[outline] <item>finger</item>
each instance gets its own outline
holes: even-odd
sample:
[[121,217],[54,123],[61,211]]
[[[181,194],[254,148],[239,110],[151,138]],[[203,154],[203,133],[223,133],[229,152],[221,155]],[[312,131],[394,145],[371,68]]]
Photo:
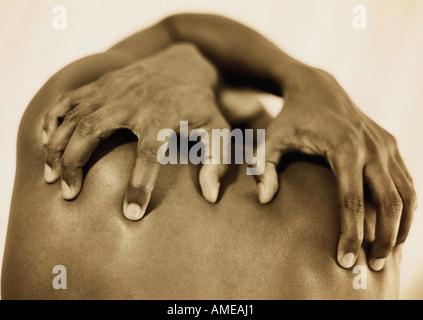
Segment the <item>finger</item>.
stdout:
[[277,165],[279,164],[280,160],[285,153],[292,151],[302,151],[309,154],[309,150],[302,150],[301,141],[295,137],[290,130],[288,125],[285,124],[278,127],[276,131],[271,129],[266,132],[265,167],[263,173],[258,176],[258,181],[257,185],[259,202],[265,204],[271,201],[274,197],[279,187],[279,180],[277,170]]
[[329,162],[333,163],[332,169],[334,173],[338,186],[338,198],[340,202],[340,211],[341,233],[338,244],[337,253],[337,262],[344,268],[351,268],[354,264],[357,258],[358,253],[362,243],[364,234],[364,206],[363,183],[363,165],[358,156],[349,155],[342,157],[338,155],[338,157]]
[[46,145],[49,143],[51,137],[55,131],[59,126],[61,118],[65,117],[68,111],[71,110],[74,105],[72,93],[69,93],[62,96],[62,97],[49,112],[45,115],[43,127],[43,144]]
[[101,139],[104,139],[108,137],[125,123],[126,117],[120,113],[116,113],[114,106],[105,107],[81,119],[77,125],[73,134],[64,152],[61,163],[62,193],[62,197],[67,200],[74,199],[79,193],[81,189],[83,180],[82,168],[88,161]]
[[377,213],[375,233],[375,239],[371,247],[369,255],[369,266],[375,271],[379,271],[383,269],[387,257],[395,246],[400,223],[401,215],[403,206],[401,198],[387,169],[380,165],[373,164],[365,167],[365,176],[369,186],[374,201],[377,207]]
[[396,154],[395,158],[396,164],[401,170],[404,175],[411,185],[413,185],[413,180],[409,172],[408,171],[407,167],[405,164],[403,159],[399,153],[400,152],[396,152]]
[[46,160],[44,175],[46,182],[51,183],[55,182],[59,178],[61,170],[60,162],[64,151],[78,123],[82,118],[91,113],[98,107],[89,103],[83,103],[72,109],[67,113],[62,123],[55,132],[53,132],[47,145]]
[[65,145],[61,143],[62,142],[55,139],[52,139],[47,146],[45,166],[44,169],[44,178],[47,183],[53,183],[57,181],[60,176],[60,160],[63,154],[64,149]]
[[396,245],[404,243],[408,235],[413,219],[414,212],[417,206],[416,195],[413,185],[412,181],[409,180],[407,173],[405,173],[403,168],[399,164],[395,162],[390,169],[390,173],[396,187],[401,198],[403,204],[403,208],[400,223],[400,225],[397,237]]
[[45,115],[43,127],[43,144],[46,145],[49,143],[50,139],[55,131],[60,125],[60,120],[64,118],[69,111],[82,100],[87,98],[91,96],[95,91],[92,84],[87,85],[73,91],[71,91],[63,95],[59,100],[47,114]]
[[227,171],[227,165],[211,164],[204,164],[200,170],[199,175],[199,182],[203,197],[210,203],[215,203],[218,198],[220,187],[220,181]]
[[[219,115],[215,115],[214,120],[202,128],[208,133],[204,136],[207,138],[201,140],[204,145],[204,150],[208,150],[206,156],[207,161],[203,161],[203,164],[199,172],[199,183],[204,198],[211,203],[215,203],[218,198],[220,186],[220,181],[228,170],[228,166],[231,161],[231,134],[229,125],[223,117]],[[193,130],[192,135],[195,130]]]
[[151,135],[142,137],[138,145],[138,153],[130,180],[125,195],[123,208],[124,216],[128,219],[134,221],[140,220],[145,214],[148,205],[150,201],[152,192],[156,182],[160,166],[157,157],[157,151],[159,147],[155,138]]
[[266,162],[265,167],[263,174],[259,176],[259,181],[257,185],[258,189],[258,196],[260,204],[265,204],[271,201],[274,197],[279,187],[278,175],[277,173],[276,164],[272,162]]

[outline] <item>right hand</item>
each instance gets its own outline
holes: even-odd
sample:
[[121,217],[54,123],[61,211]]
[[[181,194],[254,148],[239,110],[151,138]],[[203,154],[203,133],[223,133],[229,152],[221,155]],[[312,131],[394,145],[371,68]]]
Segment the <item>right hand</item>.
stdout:
[[273,198],[278,188],[279,180],[276,168],[282,156],[292,151],[324,157],[330,165],[337,183],[341,232],[338,244],[337,259],[340,266],[350,268],[355,264],[364,236],[365,208],[364,203],[364,185],[367,184],[377,209],[376,222],[371,242],[368,258],[370,268],[375,271],[382,270],[389,255],[395,246],[403,243],[408,235],[416,206],[416,197],[412,179],[401,157],[395,138],[365,115],[354,103],[333,76],[322,70],[296,63],[290,73],[291,79],[285,82],[284,89],[285,104],[282,111],[266,128],[266,165],[264,173],[259,178],[258,190],[260,202],[267,203]]
[[[123,209],[125,217],[131,220],[140,220],[144,215],[153,190],[160,166],[157,157],[158,148],[164,143],[156,141],[159,130],[168,128],[178,132],[180,121],[185,120],[189,122],[190,129],[201,128],[205,129],[211,138],[212,129],[229,129],[229,125],[219,111],[215,102],[214,89],[218,76],[212,65],[205,60],[194,46],[185,44],[174,46],[152,57],[136,63],[126,68],[107,74],[98,80],[64,95],[46,115],[44,123],[43,141],[47,148],[45,179],[48,183],[54,183],[61,175],[62,185],[62,195],[64,199],[71,200],[77,197],[82,187],[83,178],[82,169],[101,140],[108,137],[117,130],[123,128],[131,130],[139,139],[137,150],[138,154],[125,196]],[[218,198],[220,180],[227,170],[227,165],[210,163],[202,166],[199,175],[199,182],[204,197],[213,204]]]

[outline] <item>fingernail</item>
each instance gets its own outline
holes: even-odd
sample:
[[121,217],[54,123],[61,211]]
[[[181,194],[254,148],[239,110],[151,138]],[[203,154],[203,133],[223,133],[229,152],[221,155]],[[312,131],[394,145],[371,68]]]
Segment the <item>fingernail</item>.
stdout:
[[258,194],[259,202],[263,204],[265,203],[265,197],[264,199],[265,195],[264,193],[265,191],[265,187],[263,183],[261,182],[259,182],[258,185]]
[[126,218],[130,220],[139,220],[143,217],[143,213],[141,207],[138,205],[134,203],[131,203],[127,205],[125,213]]
[[47,133],[44,129],[42,135],[42,141],[43,145],[47,145],[48,143],[48,138]]
[[214,204],[217,200],[219,194],[220,184],[221,183],[217,183],[213,189],[212,192],[212,198]]
[[265,184],[261,182],[259,182],[258,185],[258,192],[259,202],[262,204],[266,204],[270,202],[273,198],[276,192],[278,187],[277,185]]
[[215,203],[217,200],[219,192],[220,187],[220,183],[207,183],[205,192],[203,194],[207,201],[208,201],[211,203]]
[[355,254],[351,252],[346,254],[342,257],[341,262],[342,267],[347,268],[351,268],[353,266],[355,258]]
[[371,268],[375,271],[379,271],[384,267],[385,261],[387,259],[383,258],[378,258],[380,259],[375,259],[370,262],[371,266]]
[[56,181],[58,177],[58,176],[48,164],[45,164],[44,175],[44,177],[47,183],[51,183]]
[[62,186],[61,190],[62,196],[63,198],[69,200],[73,198],[72,193],[72,191],[68,184],[63,180],[62,181]]

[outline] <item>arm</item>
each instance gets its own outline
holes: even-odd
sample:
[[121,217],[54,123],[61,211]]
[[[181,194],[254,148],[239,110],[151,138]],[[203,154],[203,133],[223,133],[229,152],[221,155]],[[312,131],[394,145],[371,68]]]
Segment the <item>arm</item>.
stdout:
[[122,53],[135,59],[139,59],[153,53],[156,49],[174,42],[192,42],[216,65],[222,68],[236,73],[240,73],[273,81],[279,84],[289,82],[293,71],[302,64],[298,61],[284,53],[281,49],[257,32],[235,21],[217,15],[201,14],[181,14],[168,17],[149,29],[141,31],[131,36],[112,47],[109,51]]
[[[279,187],[276,167],[284,153],[295,151],[326,157],[338,183],[338,194],[341,218],[341,234],[338,250],[338,261],[341,266],[348,268],[354,264],[363,238],[364,216],[363,180],[369,185],[375,203],[378,208],[378,222],[376,226],[376,237],[369,255],[370,266],[375,270],[381,270],[387,257],[395,245],[404,242],[411,224],[415,203],[415,194],[412,181],[398,151],[395,140],[391,135],[372,121],[359,110],[332,76],[321,70],[307,66],[290,57],[258,33],[240,24],[225,18],[212,15],[183,14],[169,17],[152,27],[127,38],[110,49],[108,53],[124,56],[130,62],[150,55],[174,42],[192,42],[217,65],[234,73],[272,81],[281,88],[285,99],[284,111],[266,127],[266,167],[257,184],[259,201],[265,203],[271,201]],[[51,134],[50,125],[55,123],[54,119],[46,122],[47,140]]]
[[[3,261],[1,295],[3,299],[381,299],[397,299],[401,248],[397,248],[388,258],[383,272],[371,272],[367,267],[365,255],[368,243],[364,243],[356,262],[367,270],[367,290],[354,290],[353,281],[357,274],[338,267],[335,258],[339,221],[335,183],[330,171],[318,161],[311,161],[305,157],[285,157],[280,174],[281,190],[264,209],[251,195],[256,191],[254,180],[232,168],[223,182],[224,196],[217,204],[211,205],[205,201],[199,192],[199,186],[191,178],[199,168],[194,165],[166,165],[162,167],[151,200],[150,213],[139,223],[132,223],[123,217],[121,205],[137,154],[137,141],[131,134],[121,132],[101,142],[87,165],[83,190],[75,201],[67,202],[60,199],[58,186],[44,183],[42,179],[42,167],[45,154],[40,138],[43,109],[51,103],[50,97],[60,95],[55,82],[49,80],[49,85],[43,87],[29,106],[21,123],[18,144],[15,186],[11,205],[5,255]],[[65,78],[61,78],[61,87],[70,88],[80,81],[80,77],[92,72],[96,60],[91,60],[91,67],[76,69]],[[60,264],[67,268],[67,290],[55,290],[52,285],[54,266]],[[244,102],[240,95],[224,100],[232,102]],[[374,217],[374,209],[370,206],[365,218]],[[250,105],[256,114],[260,115],[260,105]],[[251,123],[251,127],[264,127],[256,123]]]

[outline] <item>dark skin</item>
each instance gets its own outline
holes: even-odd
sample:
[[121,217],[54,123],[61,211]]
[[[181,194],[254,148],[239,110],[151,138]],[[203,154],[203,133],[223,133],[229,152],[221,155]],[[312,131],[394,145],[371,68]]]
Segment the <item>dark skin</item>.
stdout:
[[[197,178],[201,166],[190,165],[165,165],[161,167],[148,211],[140,223],[131,222],[121,214],[122,202],[137,156],[137,137],[126,131],[120,131],[100,142],[84,169],[84,186],[75,201],[62,201],[58,186],[43,182],[43,162],[45,151],[41,141],[43,115],[54,101],[65,92],[84,85],[110,68],[119,66],[113,56],[101,55],[86,58],[59,73],[43,87],[29,105],[22,119],[18,136],[17,169],[9,222],[2,274],[2,299],[383,299],[393,299],[398,297],[400,246],[395,247],[381,272],[373,272],[368,268],[366,254],[373,239],[376,211],[370,202],[366,202],[365,239],[358,255],[357,264],[364,266],[367,274],[367,290],[353,288],[353,280],[357,275],[351,270],[339,268],[335,256],[340,228],[337,200],[336,182],[329,167],[320,159],[298,155],[286,155],[278,168],[280,189],[272,202],[264,206],[255,200],[256,188],[254,179],[245,175],[245,165],[231,166],[221,185],[221,198],[215,205],[204,201]],[[253,129],[263,127],[271,120],[254,101],[254,95],[248,97],[248,108],[242,99],[234,99],[235,92],[222,94],[222,101],[231,101],[223,111],[231,119]],[[53,267],[60,264],[67,268],[67,290],[56,290],[52,287]],[[239,109],[240,104],[245,114],[230,112]]]
[[[46,165],[46,178],[48,182],[56,182],[61,159],[62,189],[62,197],[71,200],[81,191],[82,177],[82,170],[100,141],[107,138],[119,129],[128,128],[139,138],[138,148],[140,155],[133,170],[133,175],[124,200],[124,215],[131,220],[140,220],[145,212],[161,165],[157,162],[157,151],[164,142],[158,139],[158,133],[163,129],[169,129],[178,132],[181,118],[189,122],[190,130],[201,128],[206,130],[211,138],[213,129],[230,129],[229,125],[220,112],[215,100],[214,90],[217,80],[217,72],[199,53],[195,46],[182,44],[164,50],[153,57],[141,61],[113,73],[109,73],[98,80],[74,91],[71,103],[61,102],[55,112],[60,112],[58,108],[70,110],[52,137],[51,143],[57,146],[56,151],[48,152],[47,163],[52,163],[53,171]],[[199,174],[200,184],[205,198],[211,202],[216,202],[218,192],[210,182],[219,181],[228,168],[226,164],[213,164],[213,155],[210,151],[209,164],[204,164]],[[76,107],[69,109],[76,101],[80,102]],[[142,203],[142,208],[133,204]],[[107,91],[112,94],[107,95],[101,94]]]
[[[325,157],[336,177],[340,212],[341,233],[337,253],[337,261],[343,267],[348,268],[355,264],[358,251],[363,240],[365,214],[363,185],[368,185],[378,212],[374,241],[371,247],[368,258],[372,269],[378,271],[382,269],[386,258],[395,246],[404,242],[408,234],[416,204],[416,198],[412,180],[401,158],[394,138],[360,111],[332,76],[322,70],[307,66],[287,55],[273,44],[253,30],[226,18],[210,15],[187,14],[171,16],[152,27],[127,38],[109,50],[107,54],[121,56],[130,63],[155,53],[175,42],[185,41],[193,43],[225,74],[240,75],[273,83],[283,94],[286,103],[282,113],[266,126],[266,167],[257,184],[259,202],[264,204],[272,200],[279,187],[276,166],[285,153],[295,151]],[[107,100],[111,93],[108,82],[101,79],[89,89],[85,88],[73,91],[54,101],[51,111],[46,114],[44,141],[47,145],[47,162],[46,177],[48,182],[54,182],[61,174],[61,179],[66,182],[61,194],[67,199],[75,198],[81,190],[82,182],[80,158],[88,160],[93,148],[83,148],[82,153],[74,152],[64,160],[61,156],[69,146],[70,136],[79,132],[76,128],[84,126],[87,117],[91,112],[89,100],[94,92],[102,97],[102,101]],[[137,208],[135,218],[142,217],[148,204],[157,174],[155,170],[138,170],[136,166],[126,194],[135,194],[131,190],[145,186],[144,190],[125,202],[124,215],[131,218],[128,208]],[[204,195],[211,203],[216,200],[224,170],[216,170],[212,177],[204,180],[210,182]],[[75,104],[80,111],[72,118],[74,131],[63,137],[57,137],[60,118],[65,118]],[[102,139],[104,132],[90,132],[92,139]],[[125,126],[125,121],[119,121],[119,112],[115,112],[116,126]],[[146,155],[140,148],[138,164],[146,161]],[[108,79],[115,82],[119,77],[119,70]],[[118,98],[122,101],[129,98],[126,92]],[[102,128],[102,119],[93,125]],[[137,134],[133,126],[128,127]],[[154,139],[150,137],[150,146]]]

